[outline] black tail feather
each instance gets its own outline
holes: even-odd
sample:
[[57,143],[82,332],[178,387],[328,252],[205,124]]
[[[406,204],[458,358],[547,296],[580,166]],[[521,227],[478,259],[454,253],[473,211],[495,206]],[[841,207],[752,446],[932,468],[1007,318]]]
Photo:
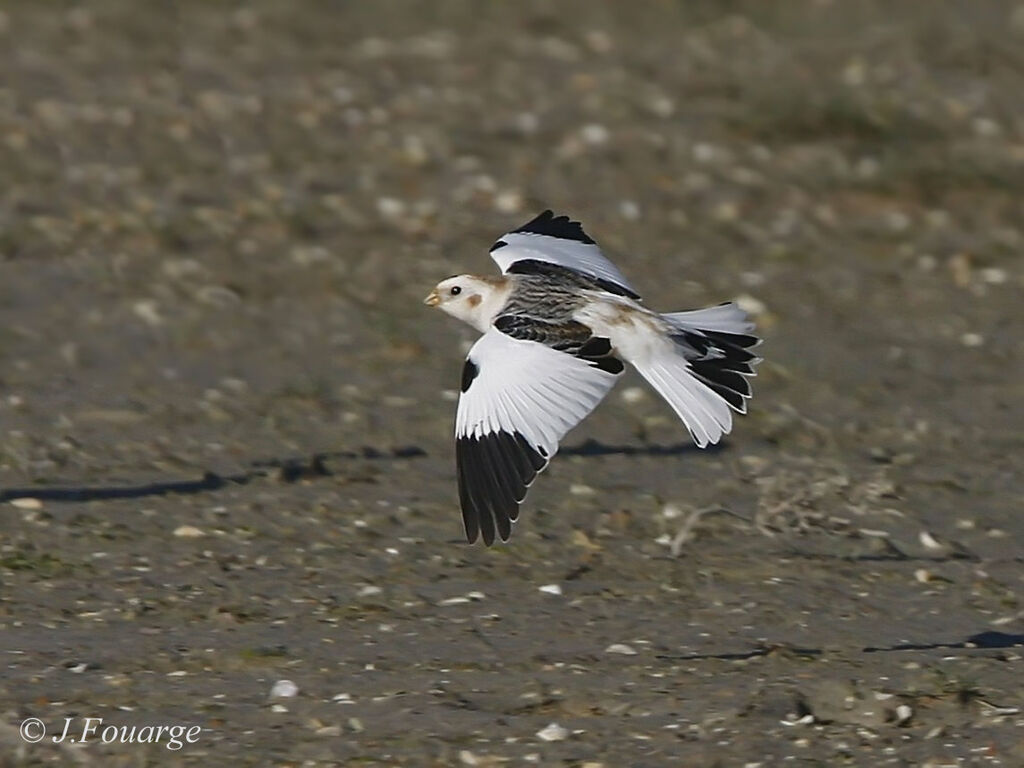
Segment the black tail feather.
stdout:
[[751,397],[751,387],[746,377],[755,375],[753,368],[761,359],[748,350],[761,342],[757,336],[696,329],[672,334],[672,339],[681,347],[695,377],[719,395],[734,409],[742,413],[746,413],[746,399]]

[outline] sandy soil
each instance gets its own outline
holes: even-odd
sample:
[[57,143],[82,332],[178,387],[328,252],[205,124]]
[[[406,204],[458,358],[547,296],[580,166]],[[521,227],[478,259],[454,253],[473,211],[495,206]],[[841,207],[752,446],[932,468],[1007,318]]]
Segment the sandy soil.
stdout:
[[[0,8],[0,676],[0,750],[5,765],[190,766],[224,765],[1024,766],[1023,416],[1024,4],[1002,3],[620,3],[147,4],[104,0],[90,4],[4,3]],[[565,442],[565,450],[536,484],[509,545],[488,550],[463,544],[449,439],[461,359],[473,333],[419,303],[436,280],[458,271],[491,271],[486,246],[545,206],[579,217],[655,308],[674,311],[736,298],[755,314],[766,340],[752,411],[719,450],[695,451],[670,413],[633,375]],[[33,716],[52,732],[90,715],[110,724],[201,724],[201,740],[174,752],[161,745],[23,743],[17,727]],[[280,680],[294,681],[297,696],[272,697]]]

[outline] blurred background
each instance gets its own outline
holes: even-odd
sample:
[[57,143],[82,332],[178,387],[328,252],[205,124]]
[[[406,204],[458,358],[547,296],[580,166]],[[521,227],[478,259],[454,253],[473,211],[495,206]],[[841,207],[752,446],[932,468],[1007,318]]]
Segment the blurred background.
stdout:
[[[696,765],[880,759],[890,747],[911,760],[974,759],[979,742],[1013,765],[1024,760],[1014,716],[985,707],[1022,704],[1004,669],[1024,641],[1021,601],[1024,170],[1024,4],[1016,2],[611,2],[0,3],[0,501],[0,644],[10,653],[0,687],[5,722],[70,715],[199,722],[210,730],[170,764],[205,764],[216,753],[242,764],[489,764],[505,760],[552,764],[656,764],[685,755]],[[487,246],[546,207],[580,220],[654,308],[670,312],[734,299],[754,316],[766,340],[751,411],[720,450],[692,451],[671,412],[632,377],[565,442],[566,450],[535,486],[510,545],[491,551],[462,545],[450,439],[459,371],[472,331],[420,304],[436,281],[455,272],[493,272]],[[169,764],[166,749],[100,746],[80,753],[105,765]],[[58,746],[30,748],[3,730],[0,744],[20,761],[69,759]],[[778,725],[792,713],[832,725],[794,730]],[[273,682],[294,679],[299,696],[269,699]],[[972,636],[995,651],[949,653]],[[920,646],[910,668],[897,645]]]

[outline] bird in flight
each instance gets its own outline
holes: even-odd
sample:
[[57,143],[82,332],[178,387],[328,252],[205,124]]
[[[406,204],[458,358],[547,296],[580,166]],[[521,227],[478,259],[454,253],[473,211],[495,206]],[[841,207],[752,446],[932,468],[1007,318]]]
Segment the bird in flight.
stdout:
[[750,349],[761,342],[743,311],[732,302],[698,310],[660,314],[643,305],[637,292],[577,222],[548,210],[500,238],[489,250],[502,276],[457,275],[440,281],[424,302],[468,323],[484,334],[470,350],[463,368],[455,428],[458,488],[466,535],[471,544],[481,536],[488,547],[499,537],[506,542],[529,486],[557,452],[560,439],[593,410],[615,384],[628,361],[671,406],[700,448],[716,443],[732,429],[732,410],[745,414],[751,391],[748,380],[760,360]]

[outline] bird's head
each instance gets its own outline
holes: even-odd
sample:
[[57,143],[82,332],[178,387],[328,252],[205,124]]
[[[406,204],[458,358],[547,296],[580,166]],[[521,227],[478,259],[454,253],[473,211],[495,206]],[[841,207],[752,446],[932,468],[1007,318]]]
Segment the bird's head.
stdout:
[[470,275],[457,275],[441,281],[423,301],[429,306],[438,307],[450,315],[466,322],[484,332],[508,296],[504,278],[487,278]]

